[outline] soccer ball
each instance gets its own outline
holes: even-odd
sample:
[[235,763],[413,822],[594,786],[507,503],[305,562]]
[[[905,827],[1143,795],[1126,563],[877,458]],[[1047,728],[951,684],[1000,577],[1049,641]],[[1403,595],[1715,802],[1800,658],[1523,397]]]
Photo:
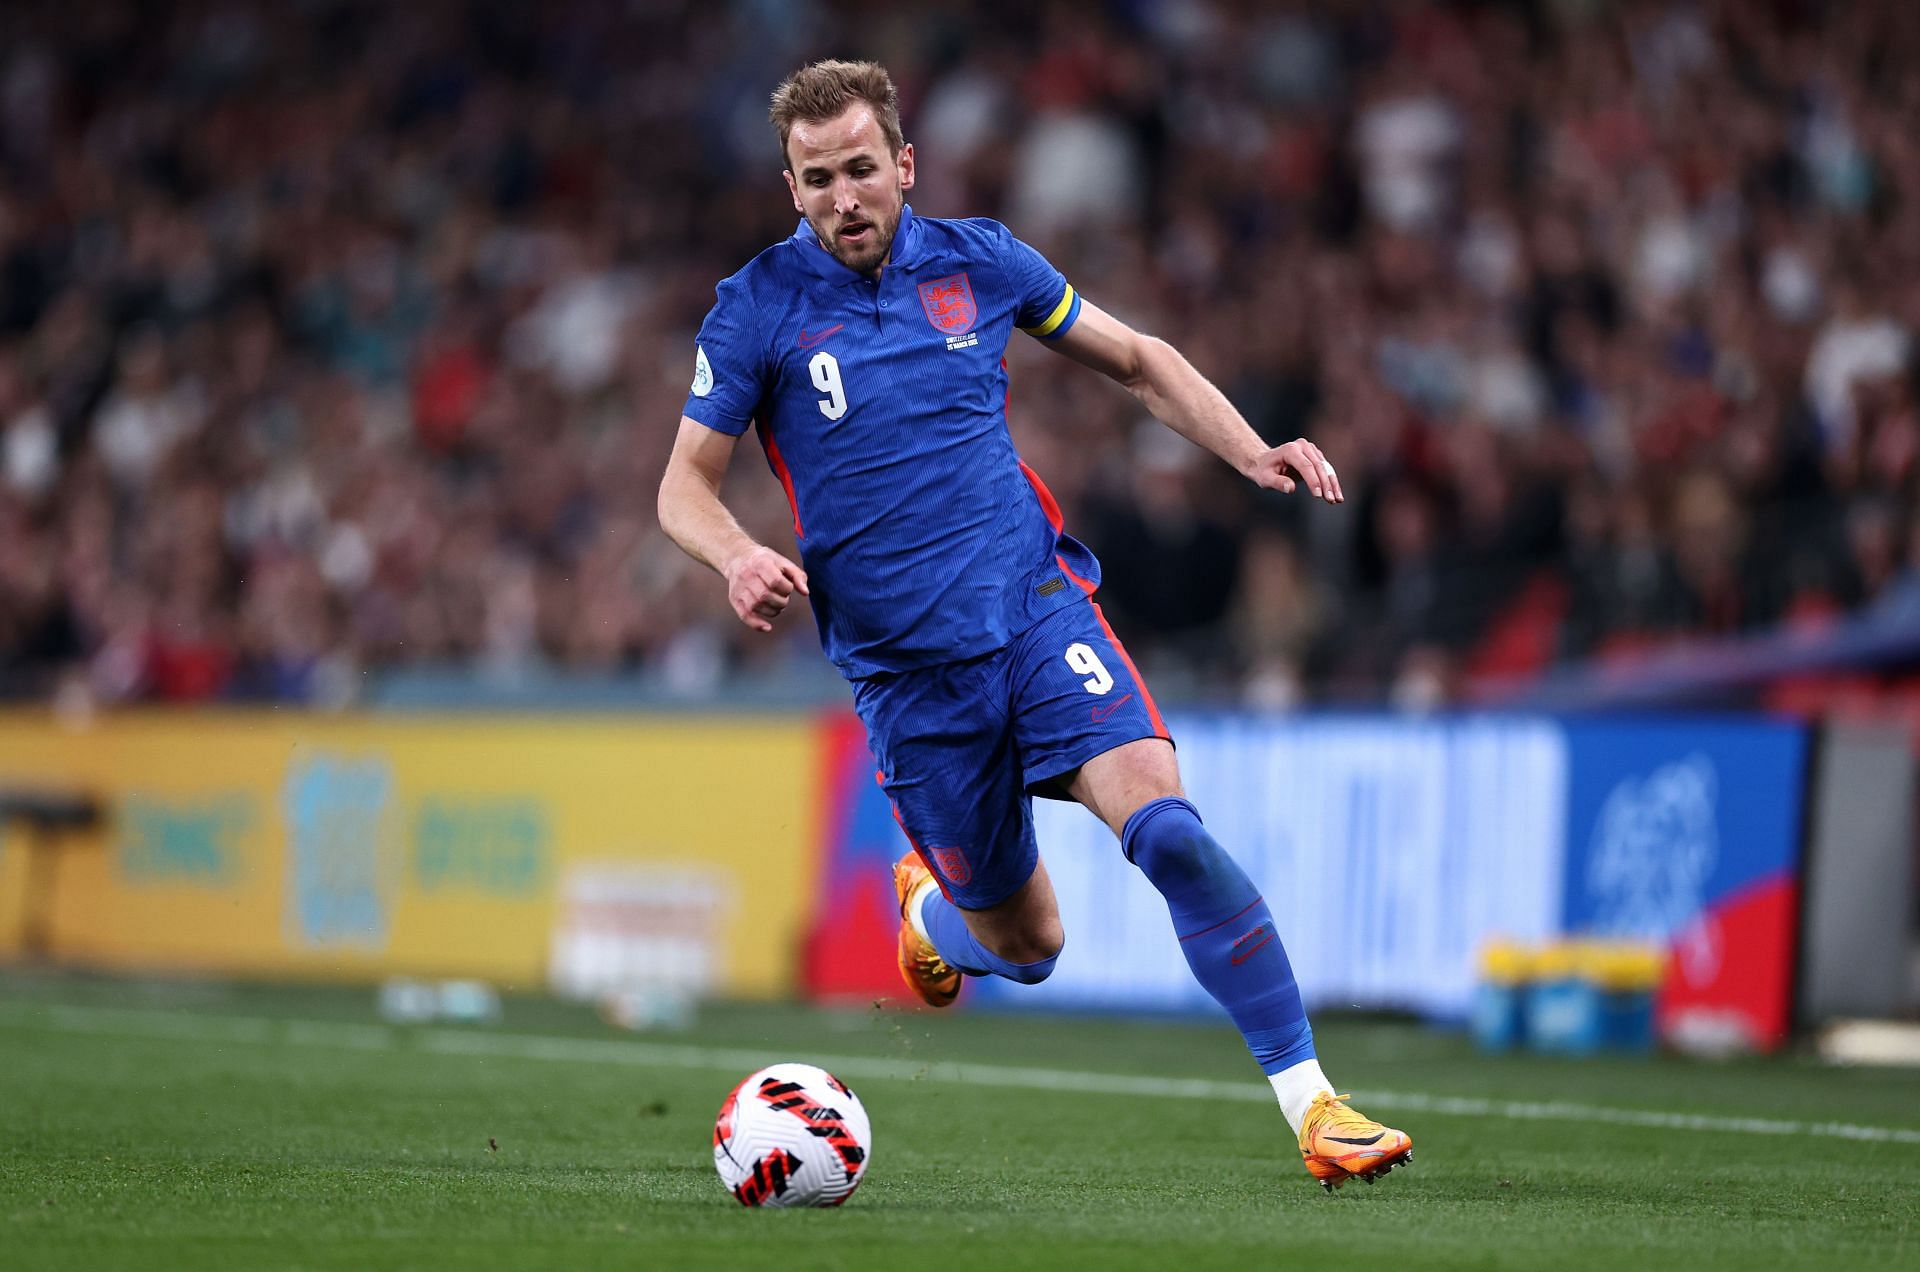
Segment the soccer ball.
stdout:
[[759,1070],[745,1077],[724,1100],[716,1120],[713,1139],[714,1163],[724,1187],[745,1207],[839,1206],[855,1191],[872,1153],[869,1118],[855,1093],[825,1070],[803,1063],[779,1063]]

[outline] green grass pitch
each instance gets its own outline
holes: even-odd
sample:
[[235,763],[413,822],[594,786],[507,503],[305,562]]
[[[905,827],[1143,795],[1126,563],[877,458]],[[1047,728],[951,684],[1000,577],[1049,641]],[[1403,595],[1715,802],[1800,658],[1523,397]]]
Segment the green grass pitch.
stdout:
[[[1462,1040],[1409,1025],[1323,1021],[1322,1058],[1362,1108],[1408,1129],[1418,1144],[1414,1168],[1328,1196],[1308,1180],[1281,1117],[1233,1033],[1196,1024],[735,1006],[707,1008],[693,1030],[666,1035],[617,1034],[580,1008],[514,999],[497,1027],[387,1027],[366,991],[145,984],[17,975],[0,981],[0,1266],[10,1268],[279,1268],[964,1269],[1348,1267],[1570,1269],[1920,1267],[1920,1076],[1893,1070],[1833,1070],[1802,1061],[1481,1059]],[[782,1059],[841,1062],[875,1126],[873,1166],[848,1206],[817,1212],[747,1212],[724,1194],[710,1166],[710,1122],[723,1095],[751,1065]]]

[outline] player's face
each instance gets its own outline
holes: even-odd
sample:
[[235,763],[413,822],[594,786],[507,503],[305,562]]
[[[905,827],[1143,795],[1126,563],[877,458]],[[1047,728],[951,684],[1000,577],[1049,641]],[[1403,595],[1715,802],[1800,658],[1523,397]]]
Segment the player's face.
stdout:
[[790,132],[787,148],[789,166],[785,174],[797,211],[803,213],[821,243],[847,267],[861,273],[874,273],[887,260],[900,219],[906,190],[914,184],[913,146],[904,145],[898,155],[892,154],[872,109],[860,102],[832,120],[795,123]]

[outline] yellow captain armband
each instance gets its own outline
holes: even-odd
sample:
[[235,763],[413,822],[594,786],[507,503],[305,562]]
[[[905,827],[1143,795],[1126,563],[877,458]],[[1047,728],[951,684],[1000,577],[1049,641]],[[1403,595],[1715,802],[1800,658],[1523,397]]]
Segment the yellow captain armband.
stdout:
[[1068,283],[1060,300],[1043,322],[1035,326],[1021,328],[1027,334],[1040,338],[1046,338],[1053,335],[1078,311],[1078,297],[1073,287]]

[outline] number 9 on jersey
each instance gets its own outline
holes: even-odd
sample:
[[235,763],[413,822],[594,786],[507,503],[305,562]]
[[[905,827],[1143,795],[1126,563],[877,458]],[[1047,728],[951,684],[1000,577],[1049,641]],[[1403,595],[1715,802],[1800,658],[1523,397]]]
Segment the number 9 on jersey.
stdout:
[[823,350],[815,354],[808,364],[814,386],[828,396],[817,403],[821,413],[829,419],[837,421],[845,415],[848,405],[837,359],[829,352]]
[[1113,686],[1115,681],[1096,651],[1089,645],[1083,642],[1075,642],[1067,647],[1064,657],[1070,669],[1089,678],[1082,683],[1088,692],[1097,695],[1105,695]]

